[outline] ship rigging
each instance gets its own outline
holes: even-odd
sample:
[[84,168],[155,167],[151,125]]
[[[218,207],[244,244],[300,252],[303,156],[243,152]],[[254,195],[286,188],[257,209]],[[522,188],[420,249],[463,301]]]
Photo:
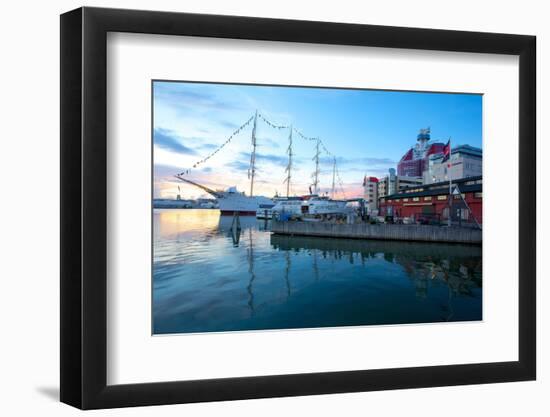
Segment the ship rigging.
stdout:
[[[318,137],[307,137],[292,125],[278,125],[273,123],[257,111],[217,148],[207,156],[193,164],[191,168],[182,171],[174,176],[179,180],[199,188],[218,199],[222,214],[255,214],[261,211],[266,213],[272,209],[281,198],[276,198],[275,201],[266,197],[254,195],[254,183],[256,174],[257,140],[258,121],[260,120],[272,128],[280,130],[288,129],[287,165],[285,169],[286,177],[283,181],[286,185],[286,200],[291,199],[293,171],[293,133],[307,141],[315,142],[315,152],[312,159],[315,169],[311,176],[312,182],[309,187],[309,196],[300,199],[307,201],[302,205],[307,207],[306,212],[316,204],[312,203],[315,199],[320,210],[341,211],[345,204],[345,196],[343,184],[337,168],[337,158],[326,147],[322,140]],[[248,196],[244,193],[237,191],[236,187],[229,187],[226,191],[215,190],[185,177],[193,170],[207,162],[227,145],[252,122],[250,162],[247,175],[250,182],[250,192]],[[332,186],[330,190],[330,197],[319,197],[320,169],[320,157],[323,152],[332,158]],[[344,200],[336,200],[336,180],[338,180]],[[299,208],[304,213],[304,207]]]

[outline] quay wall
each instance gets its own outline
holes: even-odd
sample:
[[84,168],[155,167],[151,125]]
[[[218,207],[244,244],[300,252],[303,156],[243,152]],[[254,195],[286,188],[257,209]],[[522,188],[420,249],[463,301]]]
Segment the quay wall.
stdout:
[[369,224],[365,223],[355,224],[340,224],[325,222],[281,221],[273,220],[271,230],[275,234],[325,237],[338,238],[372,239],[385,240],[418,241],[433,242],[464,243],[481,245],[482,239],[482,231],[478,229],[454,227],[423,225],[379,224]]

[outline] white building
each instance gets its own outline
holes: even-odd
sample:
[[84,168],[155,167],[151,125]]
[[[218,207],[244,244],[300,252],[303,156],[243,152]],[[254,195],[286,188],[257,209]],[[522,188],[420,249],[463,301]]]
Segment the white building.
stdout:
[[380,178],[378,184],[378,198],[385,197],[385,196],[395,194],[403,189],[408,187],[412,187],[423,183],[423,177],[400,176],[396,175],[396,170],[392,168],[389,169],[389,174],[384,177]]
[[366,207],[369,214],[377,214],[378,206],[378,186],[379,180],[375,177],[369,177],[365,176],[363,181],[364,193],[364,197]]
[[440,182],[448,180],[450,173],[451,179],[459,179],[482,175],[482,149],[466,145],[461,145],[451,150],[451,156],[449,161],[442,162],[443,154],[430,155],[427,168],[424,172],[424,176],[423,180],[425,184]]

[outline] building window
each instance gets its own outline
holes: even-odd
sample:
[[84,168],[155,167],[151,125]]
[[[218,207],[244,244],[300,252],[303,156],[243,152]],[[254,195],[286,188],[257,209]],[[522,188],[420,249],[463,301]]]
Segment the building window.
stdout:
[[446,200],[447,198],[447,196],[445,195],[438,195],[437,198],[437,200]]
[[420,200],[419,197],[415,197],[411,200],[415,202],[416,202]]
[[475,198],[482,198],[482,192],[475,192],[474,195]]
[[425,198],[424,196],[424,201],[431,201],[432,199],[432,197],[430,196],[426,196]]
[[408,198],[404,198],[403,201],[403,202],[407,202],[410,200]]

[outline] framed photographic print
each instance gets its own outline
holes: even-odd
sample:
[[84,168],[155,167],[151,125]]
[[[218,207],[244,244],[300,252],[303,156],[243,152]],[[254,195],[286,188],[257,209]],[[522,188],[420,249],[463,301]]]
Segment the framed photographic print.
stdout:
[[61,401],[85,409],[533,380],[536,374],[535,259],[535,37],[526,36],[243,17],[91,8],[82,8],[61,15]]

